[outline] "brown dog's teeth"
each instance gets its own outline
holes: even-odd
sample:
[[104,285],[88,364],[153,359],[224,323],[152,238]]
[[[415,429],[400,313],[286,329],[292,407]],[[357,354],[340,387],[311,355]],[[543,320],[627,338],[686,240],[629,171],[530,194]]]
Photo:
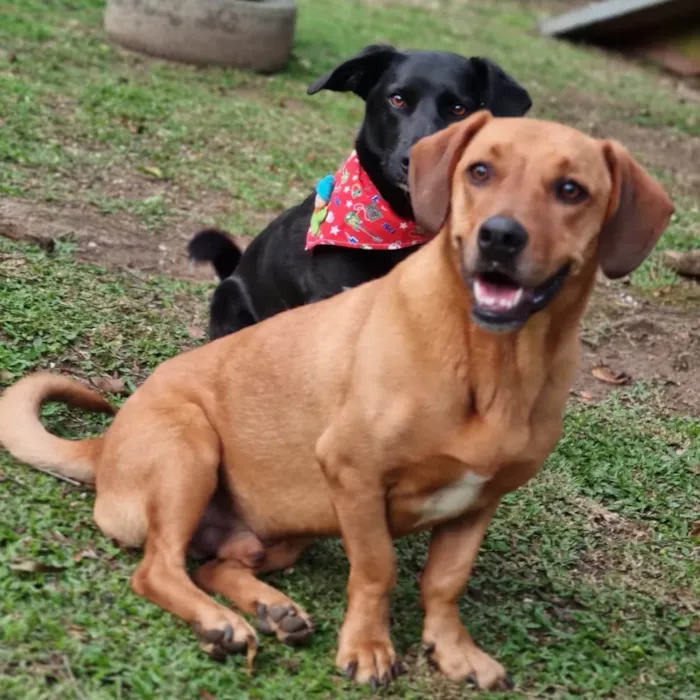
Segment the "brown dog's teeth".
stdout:
[[358,664],[357,660],[352,660],[346,668],[345,673],[346,676],[351,679],[354,679],[357,670]]

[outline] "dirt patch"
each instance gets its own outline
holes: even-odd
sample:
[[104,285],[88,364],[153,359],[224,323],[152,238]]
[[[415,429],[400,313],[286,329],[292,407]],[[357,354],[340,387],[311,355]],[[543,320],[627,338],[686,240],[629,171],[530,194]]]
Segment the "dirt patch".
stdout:
[[606,537],[622,537],[629,540],[640,541],[646,540],[652,535],[649,529],[622,516],[608,509],[599,503],[591,499],[583,497],[576,497],[573,502],[573,506],[586,517],[587,522],[585,527],[586,531],[600,534]]
[[[187,259],[186,244],[203,223],[196,210],[189,212],[189,216],[175,222],[165,230],[156,234],[143,229],[135,217],[126,213],[103,216],[88,206],[75,204],[57,206],[23,200],[5,198],[0,200],[0,234],[14,240],[23,240],[51,248],[56,240],[67,239],[76,242],[79,258],[103,267],[123,269],[149,274],[163,274],[182,279],[211,280],[214,276],[213,270],[207,266],[191,267]],[[216,210],[216,201],[200,202],[200,209],[209,215]],[[243,248],[248,244],[249,238],[235,238]],[[270,220],[271,214],[265,213],[264,224]]]
[[575,393],[587,401],[600,401],[612,391],[623,391],[625,387],[605,383],[594,377],[592,372],[595,367],[607,367],[614,376],[627,374],[632,382],[643,382],[658,390],[663,407],[681,413],[700,417],[700,318],[696,311],[662,308],[629,294],[624,287],[599,284],[584,321],[581,364],[574,388]]

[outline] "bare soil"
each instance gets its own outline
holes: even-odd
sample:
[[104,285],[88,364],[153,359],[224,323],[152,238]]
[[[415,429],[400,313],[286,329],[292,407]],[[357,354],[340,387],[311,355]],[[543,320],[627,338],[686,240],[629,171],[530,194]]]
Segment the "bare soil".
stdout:
[[[18,199],[0,198],[0,235],[16,240],[25,240],[50,248],[57,239],[72,240],[77,246],[78,254],[81,259],[103,267],[129,270],[149,274],[163,274],[182,279],[209,280],[216,278],[210,266],[190,266],[186,253],[187,242],[202,226],[194,216],[181,219],[157,234],[144,230],[135,217],[125,213],[104,216],[87,206],[78,204],[58,206]],[[251,239],[233,236],[244,248]],[[208,202],[213,209],[216,203]]]

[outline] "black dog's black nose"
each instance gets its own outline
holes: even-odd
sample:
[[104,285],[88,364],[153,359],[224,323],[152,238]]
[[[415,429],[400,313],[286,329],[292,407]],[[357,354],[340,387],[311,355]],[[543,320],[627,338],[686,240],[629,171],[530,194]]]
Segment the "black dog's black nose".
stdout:
[[482,255],[494,261],[506,261],[514,257],[526,246],[528,239],[528,234],[524,227],[515,219],[503,216],[495,216],[488,219],[481,225],[478,235],[478,246]]
[[404,170],[404,171],[408,172],[409,166],[409,157],[403,157],[401,161],[401,165]]

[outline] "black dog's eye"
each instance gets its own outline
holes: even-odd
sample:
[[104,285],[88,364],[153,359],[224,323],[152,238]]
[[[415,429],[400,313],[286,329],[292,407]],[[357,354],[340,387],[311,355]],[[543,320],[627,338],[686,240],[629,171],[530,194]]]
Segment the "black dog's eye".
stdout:
[[558,199],[563,202],[569,204],[579,203],[588,197],[588,193],[584,187],[572,179],[564,179],[557,182],[555,186],[555,192]]
[[453,107],[453,114],[456,116],[461,117],[465,115],[467,111],[466,107],[463,105],[459,104],[455,104]]
[[478,162],[471,165],[467,169],[467,173],[470,180],[475,184],[484,184],[491,178],[491,168],[486,163]]
[[389,100],[392,106],[398,109],[403,109],[406,105],[404,98],[400,94],[396,93],[391,96]]

